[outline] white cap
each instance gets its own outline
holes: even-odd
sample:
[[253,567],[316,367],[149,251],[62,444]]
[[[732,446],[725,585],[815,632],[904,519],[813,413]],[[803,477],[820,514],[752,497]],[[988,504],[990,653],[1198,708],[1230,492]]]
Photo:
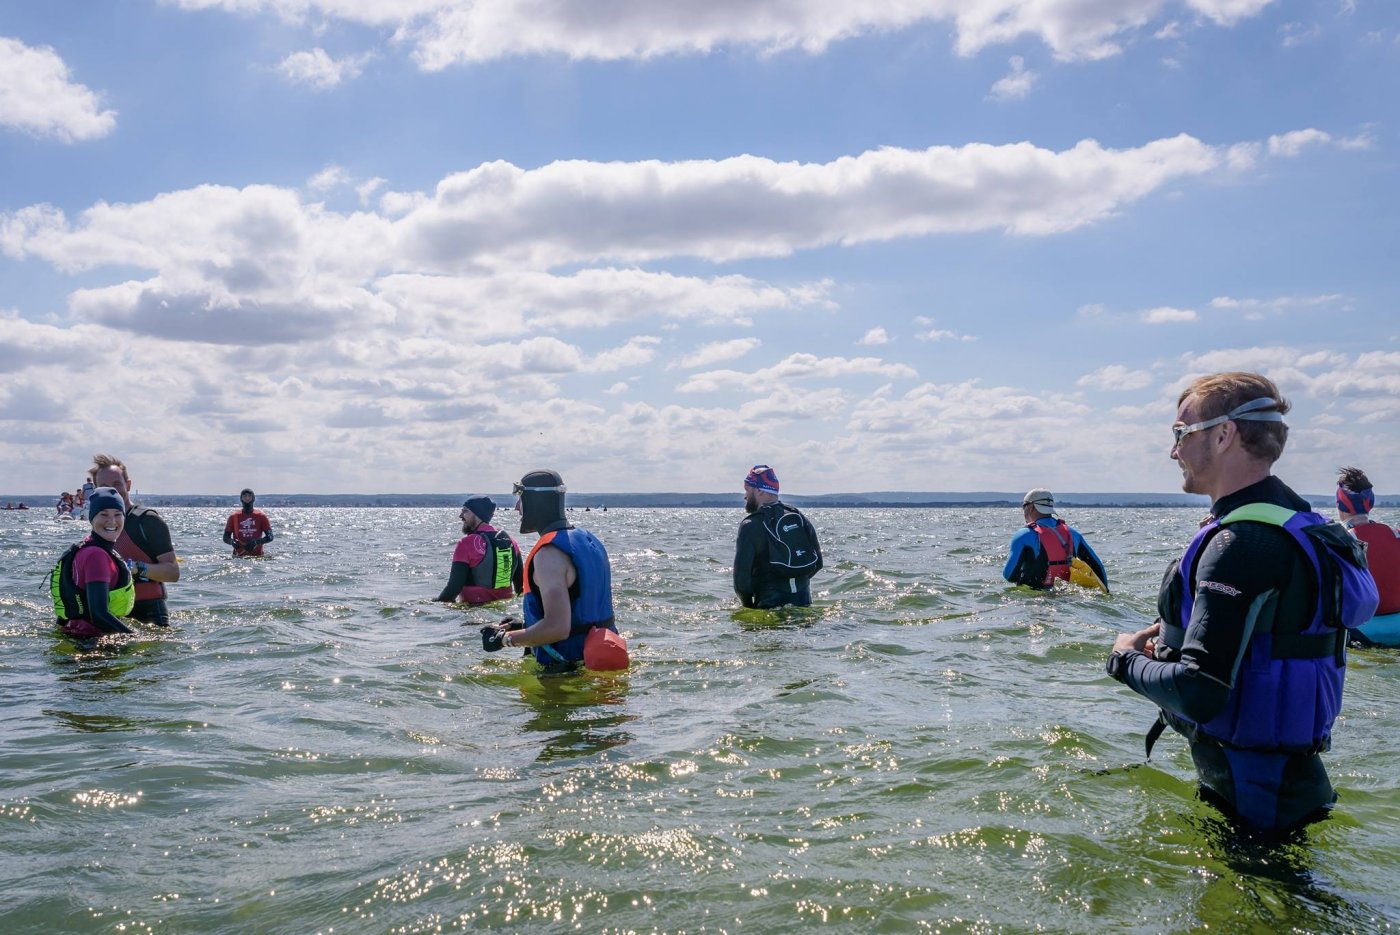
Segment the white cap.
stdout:
[[1033,506],[1038,512],[1050,514],[1055,512],[1055,503],[1053,494],[1046,488],[1033,488],[1024,495],[1023,506],[1028,504]]

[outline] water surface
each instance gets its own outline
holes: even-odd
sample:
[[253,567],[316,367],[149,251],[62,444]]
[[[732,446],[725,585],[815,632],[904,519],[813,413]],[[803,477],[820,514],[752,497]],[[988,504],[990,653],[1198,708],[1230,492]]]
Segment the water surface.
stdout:
[[1353,650],[1344,709],[1326,762],[1343,799],[1333,816],[1287,847],[1254,850],[1236,843],[1214,811],[1197,800],[1185,744],[1169,732],[1144,764],[1141,743],[1154,711],[1101,669],[1115,633],[1149,624],[1161,571],[1194,531],[1199,511],[1098,509],[1068,515],[1109,565],[1114,595],[1007,588],[998,575],[1019,510],[810,510],[828,553],[812,611],[784,617],[736,610],[728,575],[739,510],[616,510],[571,514],[603,539],[613,558],[618,618],[635,660],[628,674],[540,678],[506,653],[484,656],[475,629],[512,608],[462,609],[430,602],[445,581],[457,530],[452,509],[281,509],[270,514],[278,537],[265,560],[232,560],[220,540],[226,510],[166,508],[182,563],[169,632],[146,628],[127,645],[82,653],[54,633],[42,575],[85,527],[36,512],[0,514],[0,923],[9,932],[429,932],[471,929],[701,932],[834,930],[870,932],[1380,931],[1400,917],[1400,727],[1397,655]]

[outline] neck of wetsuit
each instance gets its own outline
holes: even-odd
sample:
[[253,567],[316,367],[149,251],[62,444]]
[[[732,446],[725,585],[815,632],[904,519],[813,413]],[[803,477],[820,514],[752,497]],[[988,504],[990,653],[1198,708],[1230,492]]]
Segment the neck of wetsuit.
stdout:
[[558,530],[572,528],[568,520],[564,519],[559,519],[544,526],[538,531],[541,536]]

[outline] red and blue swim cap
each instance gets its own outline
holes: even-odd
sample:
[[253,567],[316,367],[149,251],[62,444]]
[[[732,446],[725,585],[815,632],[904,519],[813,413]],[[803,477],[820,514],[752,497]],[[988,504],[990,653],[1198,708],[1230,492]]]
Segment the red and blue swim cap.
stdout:
[[748,473],[744,481],[745,486],[772,493],[779,493],[779,481],[775,472],[772,468],[764,464],[754,466]]
[[1368,514],[1374,506],[1375,498],[1374,491],[1371,487],[1360,491],[1353,491],[1343,486],[1339,486],[1336,493],[1337,505],[1340,511],[1350,514]]

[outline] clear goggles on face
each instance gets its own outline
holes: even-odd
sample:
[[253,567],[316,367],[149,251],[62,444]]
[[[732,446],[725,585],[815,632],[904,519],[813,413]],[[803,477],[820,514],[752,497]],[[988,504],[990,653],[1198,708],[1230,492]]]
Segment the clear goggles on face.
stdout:
[[524,486],[517,482],[513,486],[513,495],[517,497],[521,496],[525,492],[547,492],[564,493],[567,488],[563,483],[556,486]]
[[1270,397],[1263,397],[1244,403],[1224,415],[1193,424],[1174,424],[1172,428],[1175,443],[1179,445],[1185,437],[1199,431],[1230,421],[1250,421],[1283,422],[1283,414],[1277,411],[1259,411],[1278,404],[1276,400]]

